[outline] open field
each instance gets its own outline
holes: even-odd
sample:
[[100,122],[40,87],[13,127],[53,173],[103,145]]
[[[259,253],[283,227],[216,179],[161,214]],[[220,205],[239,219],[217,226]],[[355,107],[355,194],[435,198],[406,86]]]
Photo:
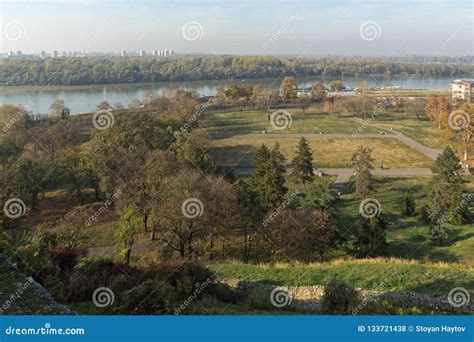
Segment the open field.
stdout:
[[462,286],[470,290],[474,295],[474,269],[463,265],[426,263],[410,260],[376,258],[376,259],[342,260],[336,260],[328,263],[305,265],[297,265],[283,264],[273,267],[262,265],[253,265],[234,263],[210,264],[209,266],[222,279],[242,279],[275,285],[286,286],[304,286],[325,284],[334,276],[344,280],[356,287],[368,289],[376,289],[383,280],[388,284],[384,291],[412,291],[433,296],[446,296],[450,289],[456,286]]
[[[212,133],[244,134],[264,131],[268,133],[340,133],[352,134],[360,128],[361,124],[345,117],[338,118],[336,115],[329,115],[323,112],[321,106],[307,108],[305,115],[301,109],[292,108],[287,110],[292,116],[292,121],[291,126],[282,130],[277,130],[273,129],[269,120],[268,113],[264,111],[240,111],[208,114],[204,116],[200,126],[212,135]],[[368,127],[363,133],[378,133],[380,130]]]
[[[307,137],[313,149],[314,161],[314,167],[350,167],[352,155],[358,146],[363,145],[373,149],[372,155],[374,159],[374,165],[378,167],[382,165],[385,167],[428,167],[433,163],[429,158],[408,147],[395,139],[365,139],[361,138],[355,139],[336,139],[313,137]],[[211,141],[211,154],[219,165],[239,167],[251,167],[253,158],[256,150],[263,143],[269,146],[273,146],[277,141],[280,145],[281,152],[286,156],[288,163],[292,160],[299,138],[293,136],[288,138],[279,136],[278,138],[261,134],[263,135],[239,136]]]
[[[275,133],[284,134],[291,133],[318,134],[379,134],[382,128],[395,130],[404,134],[411,138],[432,148],[442,148],[447,143],[441,138],[436,124],[425,119],[419,120],[407,109],[401,112],[390,110],[370,118],[365,122],[354,120],[351,115],[346,114],[339,118],[333,114],[329,115],[323,111],[320,105],[307,109],[305,114],[299,109],[287,109],[292,116],[291,126],[282,130],[273,129],[268,119],[268,113],[261,111],[255,111],[251,110],[230,112],[220,112],[207,114],[201,119],[200,128],[209,133],[211,138],[216,135],[239,135],[247,133]],[[380,126],[375,127],[369,125]]]

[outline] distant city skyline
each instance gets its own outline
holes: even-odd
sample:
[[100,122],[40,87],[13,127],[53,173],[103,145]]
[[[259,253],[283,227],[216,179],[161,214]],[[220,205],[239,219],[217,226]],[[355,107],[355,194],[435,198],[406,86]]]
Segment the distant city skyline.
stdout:
[[21,51],[25,54],[58,51],[87,51],[119,54],[123,51],[148,52],[167,49],[186,54],[192,53],[254,55],[299,55],[378,56],[431,55],[448,56],[474,55],[474,15],[473,2],[468,0],[455,2],[439,0],[397,1],[278,1],[205,1],[187,0],[183,1],[73,0],[0,0],[0,52]]

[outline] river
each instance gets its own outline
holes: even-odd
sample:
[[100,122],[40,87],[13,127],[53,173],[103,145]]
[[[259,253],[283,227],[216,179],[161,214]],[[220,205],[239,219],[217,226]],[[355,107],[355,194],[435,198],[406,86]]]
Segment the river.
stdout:
[[[281,79],[269,79],[227,80],[203,81],[165,82],[159,83],[94,85],[88,86],[34,86],[6,87],[0,88],[0,105],[5,104],[23,105],[34,114],[48,114],[51,103],[56,99],[64,99],[73,114],[92,112],[100,101],[105,100],[112,104],[120,103],[126,107],[134,100],[142,99],[146,93],[151,92],[159,95],[179,87],[196,90],[200,95],[215,95],[218,86],[225,86],[231,83],[236,83],[240,85],[250,85],[261,84],[264,91],[278,90]],[[402,88],[413,89],[448,90],[453,79],[449,77],[435,77],[405,76],[381,77],[371,76],[366,78],[348,77],[339,77],[346,86],[353,87],[363,84],[373,87],[383,87],[398,86]],[[338,78],[309,77],[303,78],[299,77],[297,81],[299,86],[309,86],[312,82],[317,81],[329,86],[330,82]]]

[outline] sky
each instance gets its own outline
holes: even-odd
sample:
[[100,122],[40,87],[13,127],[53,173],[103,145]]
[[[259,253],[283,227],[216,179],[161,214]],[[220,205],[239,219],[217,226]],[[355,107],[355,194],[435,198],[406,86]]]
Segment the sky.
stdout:
[[445,56],[474,55],[474,0],[416,0],[412,1],[396,0],[349,0],[345,1],[307,0],[242,0],[238,1],[158,0],[0,0],[0,53],[20,50],[24,53],[37,53],[42,50],[109,52],[168,49],[180,53],[263,55],[275,54],[317,56],[323,55],[368,56],[440,55]]

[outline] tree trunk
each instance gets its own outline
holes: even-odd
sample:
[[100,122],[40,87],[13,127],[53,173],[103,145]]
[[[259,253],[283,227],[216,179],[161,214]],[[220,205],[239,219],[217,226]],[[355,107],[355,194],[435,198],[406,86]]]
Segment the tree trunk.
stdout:
[[155,235],[157,228],[157,226],[155,222],[153,222],[152,225],[152,229],[150,237],[150,240],[153,241],[156,239]]
[[81,203],[81,205],[84,205],[85,204],[83,195],[81,190],[80,187],[77,186],[76,188],[76,192],[79,199]]
[[128,265],[130,261],[131,253],[131,247],[128,247],[125,255],[125,263]]
[[143,213],[142,224],[144,233],[148,232],[147,231],[147,224],[149,215],[147,213]]

